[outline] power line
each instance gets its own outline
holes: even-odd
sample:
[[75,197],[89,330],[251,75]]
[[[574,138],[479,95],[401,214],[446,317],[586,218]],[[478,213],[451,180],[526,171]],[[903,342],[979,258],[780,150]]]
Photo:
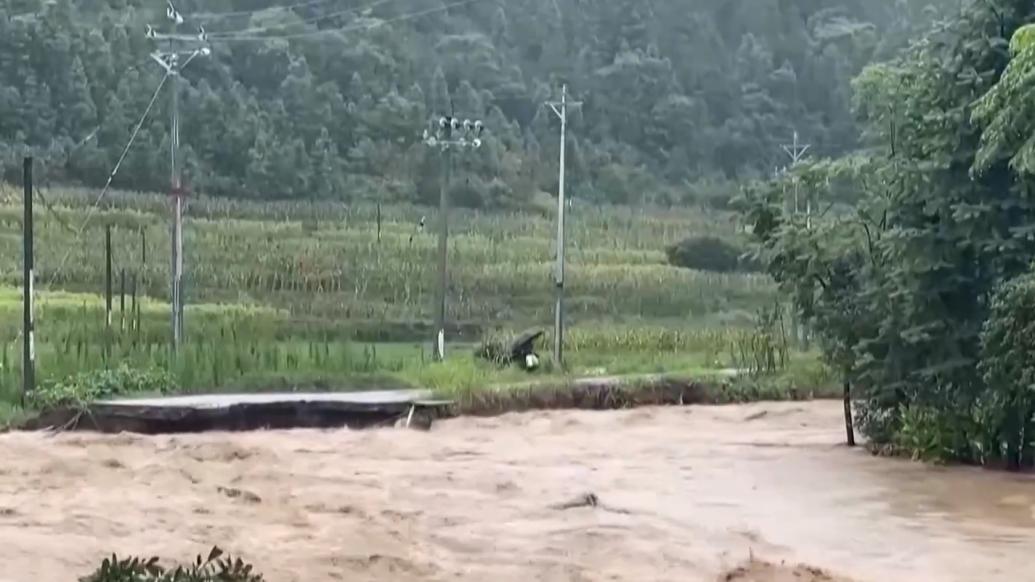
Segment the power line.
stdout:
[[358,25],[335,28],[331,28],[292,34],[271,36],[232,36],[213,38],[212,41],[225,42],[233,41],[248,42],[257,42],[275,40],[287,40],[317,36],[329,33],[341,33],[370,30],[394,23],[412,20],[424,16],[483,1],[486,0],[461,0],[450,4],[435,8],[403,15],[396,17]]
[[44,194],[43,190],[38,188],[34,188],[34,194],[41,199],[44,205],[45,209],[49,212],[53,219],[57,221],[61,227],[73,234],[77,231],[57,212],[53,205]]
[[374,8],[381,5],[396,1],[397,0],[376,0],[372,3],[354,7],[294,22],[285,22],[283,23],[249,28],[233,31],[225,31],[213,32],[210,36],[214,39],[259,33],[273,29],[281,28],[285,26],[316,24],[321,21],[342,16],[353,14]]
[[[33,190],[33,194],[38,197],[43,203],[45,208],[58,223],[66,230],[73,234],[76,232],[64,217],[59,214],[43,192],[50,189],[50,177],[48,173],[44,181],[48,184],[41,189],[34,185]],[[63,152],[64,156],[68,158],[87,143],[97,136],[102,126],[98,125],[93,128],[85,137],[75,144],[68,150]],[[44,164],[44,168],[58,156],[56,152],[36,162]]]
[[298,3],[284,6],[276,5],[261,9],[256,9],[224,12],[220,13],[211,12],[203,13],[195,13],[190,16],[190,20],[213,20],[223,18],[230,18],[250,15],[274,11],[287,11],[296,9],[335,3],[339,0],[313,0],[311,1]]
[[117,162],[110,173],[105,185],[100,193],[89,208],[85,217],[75,233],[75,237],[72,243],[59,263],[58,267],[52,273],[47,285],[49,287],[53,284],[59,272],[63,269],[73,250],[77,247],[83,233],[94,213],[109,190],[114,178],[118,172],[130,149],[145,122],[169,76],[168,71],[160,81],[153,94],[143,114],[136,125]]

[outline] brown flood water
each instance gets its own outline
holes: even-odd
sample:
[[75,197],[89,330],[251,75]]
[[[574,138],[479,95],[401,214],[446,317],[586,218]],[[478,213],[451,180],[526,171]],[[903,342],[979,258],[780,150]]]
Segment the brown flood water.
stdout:
[[[478,581],[714,581],[1035,581],[1035,478],[962,468],[933,468],[897,460],[879,459],[842,447],[843,427],[838,402],[718,407],[663,408],[613,412],[549,412],[441,422],[429,433],[392,429],[365,432],[301,431],[149,437],[132,436],[12,434],[0,437],[0,582],[73,582],[112,550],[186,561],[215,543],[257,564],[271,582],[453,580]],[[595,507],[564,506],[590,491],[599,500]]]

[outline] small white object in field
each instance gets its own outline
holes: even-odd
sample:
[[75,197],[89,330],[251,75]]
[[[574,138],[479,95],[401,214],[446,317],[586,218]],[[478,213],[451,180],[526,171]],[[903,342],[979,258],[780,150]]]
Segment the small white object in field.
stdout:
[[527,354],[525,357],[525,366],[527,370],[533,370],[537,368],[539,364],[539,358],[534,354]]

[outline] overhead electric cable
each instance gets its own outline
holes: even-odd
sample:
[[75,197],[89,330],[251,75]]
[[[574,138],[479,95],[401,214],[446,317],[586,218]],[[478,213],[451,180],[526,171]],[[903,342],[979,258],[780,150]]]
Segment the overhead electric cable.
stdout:
[[341,0],[313,0],[311,1],[303,2],[290,5],[275,5],[264,8],[224,12],[191,13],[189,19],[193,21],[202,20],[215,20],[223,18],[231,18],[275,11],[289,11],[299,8],[303,8],[335,3]]
[[78,243],[92,216],[109,190],[113,180],[121,166],[154,105],[161,91],[170,75],[166,73],[162,78],[155,90],[146,109],[136,125],[117,162],[110,173],[105,185],[100,193],[89,208],[85,217],[76,231],[74,239],[56,268],[52,273],[47,286],[52,285],[58,274],[65,265],[74,249],[78,247]]
[[335,18],[365,11],[397,0],[376,0],[368,4],[361,5],[298,21],[267,25],[230,31],[222,31],[210,33],[209,37],[214,40],[242,35],[251,35],[263,32],[268,30],[281,28],[288,26],[315,24],[328,19]]
[[460,0],[460,1],[439,7],[402,15],[387,19],[342,27],[322,29],[297,33],[281,35],[255,36],[232,36],[213,38],[213,42],[258,42],[276,40],[289,40],[323,35],[333,33],[354,32],[375,29],[387,25],[416,19],[421,17],[455,8],[480,2],[486,0]]

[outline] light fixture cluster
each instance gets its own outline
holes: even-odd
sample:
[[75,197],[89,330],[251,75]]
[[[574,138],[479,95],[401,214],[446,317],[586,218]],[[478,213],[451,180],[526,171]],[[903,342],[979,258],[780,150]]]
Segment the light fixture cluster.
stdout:
[[470,147],[479,148],[483,143],[482,136],[486,128],[481,120],[462,119],[455,117],[443,116],[432,123],[433,130],[425,129],[423,135],[423,142],[430,147],[440,147],[444,149],[454,146],[462,148]]

